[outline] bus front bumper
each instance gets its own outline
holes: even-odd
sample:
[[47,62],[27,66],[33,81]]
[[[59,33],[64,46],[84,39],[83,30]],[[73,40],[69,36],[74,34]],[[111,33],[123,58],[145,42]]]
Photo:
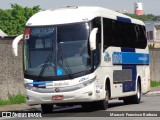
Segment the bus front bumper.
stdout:
[[[27,99],[26,101],[27,105],[31,105],[44,104],[48,104],[65,103],[73,103],[86,102],[95,101],[96,97],[95,92],[95,88],[94,83],[93,83],[89,85],[80,89],[74,91],[64,92],[50,93],[46,93],[34,92],[36,91],[26,89],[26,95]],[[56,98],[58,99],[55,99]]]

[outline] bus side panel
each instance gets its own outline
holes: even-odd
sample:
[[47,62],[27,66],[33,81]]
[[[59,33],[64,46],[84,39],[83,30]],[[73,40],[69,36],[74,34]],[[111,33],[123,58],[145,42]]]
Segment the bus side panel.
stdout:
[[[142,88],[142,92],[143,94],[147,93],[150,89],[150,69],[149,65],[147,65],[139,66],[141,65],[137,66],[138,73],[141,75],[141,80],[142,84],[141,82]],[[149,54],[149,50],[147,45],[146,49],[136,49],[136,52],[147,54]]]
[[[131,70],[131,77],[132,75],[131,80],[125,80],[123,83],[123,92],[126,92],[135,91],[136,84],[137,74],[137,70],[136,65],[129,65],[123,64],[122,66],[122,70]],[[126,52],[135,53],[135,49],[133,48],[121,48],[121,52]],[[130,56],[126,56],[125,58],[122,59],[126,59]]]
[[122,87],[123,87],[122,83],[114,83],[113,75],[115,71],[122,71],[122,66],[120,65],[114,65],[113,67],[113,60],[112,56],[113,52],[120,52],[121,50],[121,48],[119,47],[108,47],[104,52],[103,54],[102,52],[101,69],[101,74],[100,72],[103,82],[104,80],[104,84],[105,86],[105,82],[108,77],[110,81],[111,97],[112,98],[114,98],[119,96],[123,96],[123,92],[122,89],[123,91]]
[[[140,49],[113,47],[108,47],[110,48],[106,49],[102,56],[104,56],[104,59],[102,59],[101,68],[102,66],[102,71],[101,73],[103,78],[105,79],[105,76],[108,76],[110,80],[111,86],[111,97],[115,98],[116,97],[128,96],[136,94],[136,88],[138,77],[140,77],[142,86],[142,93],[144,93],[148,91],[149,89],[149,72],[148,57],[148,53],[147,49]],[[140,61],[140,58],[145,58],[146,56],[147,60]]]

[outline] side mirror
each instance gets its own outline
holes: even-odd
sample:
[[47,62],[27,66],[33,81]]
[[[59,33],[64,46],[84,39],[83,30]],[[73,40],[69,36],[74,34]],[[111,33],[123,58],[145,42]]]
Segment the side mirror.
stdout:
[[12,52],[14,56],[18,56],[18,44],[21,39],[23,39],[23,34],[22,34],[18,36],[13,40],[12,45]]
[[92,51],[96,49],[96,35],[98,31],[98,28],[95,28],[91,31],[89,40],[90,46],[90,50]]

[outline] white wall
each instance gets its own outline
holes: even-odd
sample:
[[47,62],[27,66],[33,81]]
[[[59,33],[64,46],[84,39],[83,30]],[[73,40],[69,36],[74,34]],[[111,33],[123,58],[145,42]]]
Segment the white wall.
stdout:
[[[156,29],[156,27],[154,26],[160,26],[160,23],[154,22],[150,22],[152,23],[147,23],[145,24],[146,28],[147,33],[148,32],[153,31],[153,41],[155,41],[160,42],[160,29]],[[149,37],[148,40],[150,41]],[[159,28],[160,27],[158,27],[158,28]]]
[[146,24],[146,32],[148,33],[152,31],[153,33],[153,39],[150,38],[150,36],[146,36],[148,37],[148,40],[156,40],[156,33],[154,24],[150,23],[152,24]]

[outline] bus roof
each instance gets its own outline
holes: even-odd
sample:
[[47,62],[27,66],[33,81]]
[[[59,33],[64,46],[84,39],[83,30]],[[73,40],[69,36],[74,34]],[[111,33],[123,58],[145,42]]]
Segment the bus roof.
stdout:
[[56,10],[47,10],[39,12],[34,15],[30,18],[26,24],[28,26],[35,26],[50,25],[65,24],[69,23],[82,22],[91,20],[96,17],[100,17],[100,16],[112,19],[117,19],[117,17],[125,18],[126,19],[130,19],[131,23],[140,24],[140,25],[144,25],[144,23],[142,21],[134,19],[126,15],[116,12],[112,10],[100,7],[82,6],[75,7],[69,6],[68,7],[55,9]]

